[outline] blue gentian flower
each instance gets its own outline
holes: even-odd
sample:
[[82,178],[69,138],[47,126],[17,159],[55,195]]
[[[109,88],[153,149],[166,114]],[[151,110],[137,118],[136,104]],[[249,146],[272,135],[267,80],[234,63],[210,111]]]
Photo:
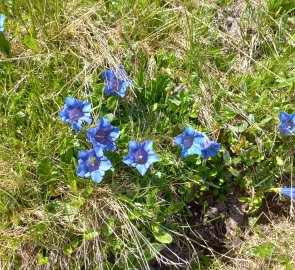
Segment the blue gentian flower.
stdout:
[[102,181],[104,174],[105,176],[105,171],[109,170],[112,166],[111,162],[105,157],[102,148],[98,147],[94,147],[96,148],[89,150],[91,151],[84,151],[82,150],[78,152],[79,161],[78,159],[79,166],[77,170],[77,175],[86,178],[91,177],[95,182],[99,183]]
[[107,70],[103,71],[102,76],[104,80],[106,83],[104,87],[105,94],[112,95],[118,94],[122,99],[126,94],[126,89],[131,85],[131,81],[129,80],[125,71],[123,67],[120,67],[119,70],[118,74],[111,70]]
[[86,132],[87,135],[89,139],[94,146],[98,146],[102,148],[104,150],[114,151],[116,148],[116,146],[114,141],[119,137],[120,133],[120,129],[111,125],[109,120],[104,118],[100,118],[98,122],[98,125],[94,128],[87,131]]
[[188,155],[195,154],[201,155],[205,159],[211,156],[215,156],[218,152],[220,148],[220,144],[212,141],[204,134],[200,132],[196,132],[193,127],[189,126],[188,126],[182,134],[178,135],[175,139],[175,143],[181,146],[182,148],[182,157],[184,158],[188,156]]
[[280,133],[281,135],[292,134],[295,132],[295,113],[291,114],[285,113],[286,112],[281,112],[280,115],[281,124],[279,125]]
[[160,160],[160,158],[154,153],[152,145],[152,141],[148,140],[147,141],[141,142],[129,141],[129,153],[124,157],[123,162],[128,165],[136,168],[142,176],[144,175],[151,164]]
[[3,32],[4,30],[4,21],[6,17],[4,14],[0,14],[0,32]]
[[191,126],[187,126],[189,127],[186,127],[184,132],[176,137],[174,142],[182,147],[182,157],[184,158],[192,154],[197,154],[201,155],[201,151],[202,147],[201,144],[205,144],[205,143],[210,141],[208,137],[204,134],[199,132],[196,132]]
[[63,121],[68,123],[71,124],[75,131],[80,131],[82,128],[82,122],[84,121],[89,125],[90,125],[92,121],[90,112],[91,108],[91,103],[73,98],[71,97],[67,97],[65,101],[65,105],[61,112],[60,113],[59,118]]
[[213,141],[210,141],[205,143],[202,145],[201,143],[202,148],[201,149],[201,156],[206,159],[212,156],[215,156],[218,152],[221,146],[221,144]]
[[279,188],[279,192],[284,195],[294,199],[295,201],[295,187],[290,187],[292,188]]

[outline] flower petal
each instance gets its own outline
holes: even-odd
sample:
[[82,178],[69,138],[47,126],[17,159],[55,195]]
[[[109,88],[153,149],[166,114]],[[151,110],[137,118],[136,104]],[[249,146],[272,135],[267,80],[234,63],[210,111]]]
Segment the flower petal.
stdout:
[[128,145],[129,145],[130,150],[135,151],[136,151],[139,146],[139,143],[135,141],[129,141]]
[[188,125],[185,129],[185,133],[190,136],[194,136],[196,132],[195,131],[193,127],[189,126]]
[[152,164],[152,163],[160,161],[160,159],[156,154],[152,154],[148,156],[148,161],[146,161],[150,164]]
[[100,157],[104,157],[103,149],[100,147],[95,147],[94,149],[96,156],[100,158]]
[[83,112],[87,113],[88,111],[88,114],[91,110],[91,103],[87,102],[86,101],[82,110]]
[[130,166],[134,163],[134,157],[129,153],[124,157],[123,161],[124,163]]
[[295,187],[290,187],[292,188],[280,188],[280,193],[289,197],[295,199]]
[[86,134],[89,139],[91,139],[92,136],[95,136],[96,130],[98,128],[93,128],[91,129],[86,131]]
[[99,122],[102,127],[106,127],[106,126],[110,125],[110,121],[109,120],[105,118],[101,118],[100,120],[99,118]]
[[210,141],[208,137],[204,133],[198,132],[196,132],[194,139],[194,145],[195,143],[200,144],[202,144],[207,142],[208,143]]
[[65,103],[70,106],[75,106],[77,100],[76,99],[71,97],[67,97],[65,100]]
[[103,180],[104,172],[100,171],[96,171],[91,173],[92,180],[96,182],[97,183],[99,183]]
[[123,66],[120,66],[119,69],[120,75],[123,77],[127,77],[127,74]]
[[108,85],[109,84],[105,84],[104,88],[104,92],[109,95],[114,95],[115,94],[110,88]]
[[92,119],[90,115],[89,113],[89,116],[86,112],[86,115],[85,115],[78,120],[85,121],[89,126],[92,122]]
[[291,119],[291,115],[287,114],[289,113],[284,112],[280,112],[280,119],[282,122],[287,121],[289,121]]
[[187,149],[184,147],[182,149],[182,158],[186,158],[188,155],[189,154]]
[[3,23],[4,25],[4,19],[5,21],[6,17],[4,14],[0,14],[0,28],[3,28],[3,30],[0,31],[3,31],[4,30]]
[[85,164],[81,164],[77,169],[76,174],[81,177],[84,177],[87,172],[87,168],[86,168]]
[[281,125],[279,127],[280,131],[280,135],[292,134],[293,132],[293,131],[289,129],[284,127]]
[[179,136],[175,137],[175,143],[179,145],[182,145],[183,141],[183,134],[180,134],[182,135],[177,135]]
[[143,164],[137,164],[136,168],[142,176],[145,174],[148,169],[148,166],[147,166]]
[[65,121],[67,118],[68,117],[65,109],[62,109],[59,115],[59,118],[63,121]]
[[79,131],[82,130],[82,124],[79,122],[72,122],[72,126],[77,133]]
[[194,142],[192,146],[191,146],[189,150],[188,148],[188,154],[197,154],[201,155],[201,145],[197,143]]
[[284,112],[280,112],[280,116],[279,116],[281,121],[288,121],[289,120],[289,116],[290,116],[288,113]]
[[114,128],[112,132],[110,133],[110,137],[112,137],[112,139],[117,139],[120,135],[120,129],[118,128]]
[[150,140],[146,140],[148,141],[143,142],[143,147],[145,151],[146,149],[146,152],[151,151],[153,151],[153,142]]
[[100,170],[106,171],[110,169],[112,167],[112,163],[107,159],[103,160],[102,160],[100,164]]
[[210,142],[205,148],[201,149],[201,154],[203,158],[207,159],[208,157],[215,156],[218,152],[221,146],[221,144],[219,143],[215,143],[217,142],[210,141]]
[[78,152],[78,158],[83,160],[87,160],[89,157],[89,152],[88,151],[80,150]]
[[126,91],[124,90],[122,90],[122,88],[118,91],[116,91],[117,95],[118,95],[122,98],[124,98],[126,94]]
[[108,81],[114,79],[116,77],[113,71],[109,70],[106,70],[102,72],[102,76],[105,81]]

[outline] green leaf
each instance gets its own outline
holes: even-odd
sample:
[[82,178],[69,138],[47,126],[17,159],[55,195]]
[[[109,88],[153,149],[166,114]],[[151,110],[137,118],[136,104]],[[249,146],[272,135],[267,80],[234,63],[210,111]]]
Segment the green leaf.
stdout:
[[104,225],[103,224],[102,231],[103,235],[107,237],[113,234],[115,227],[115,221],[113,219],[109,218]]
[[91,187],[86,187],[83,193],[83,197],[86,198],[88,198],[93,192],[93,188]]
[[91,240],[95,238],[96,237],[98,237],[100,232],[97,230],[89,230],[88,232],[84,233],[84,239],[87,240]]
[[238,126],[235,126],[231,127],[231,130],[237,133],[241,133],[245,131],[247,129],[248,125],[249,124],[245,121],[241,121],[243,122]]
[[224,163],[226,166],[229,166],[232,162],[229,151],[225,150],[223,153],[223,157]]
[[41,253],[38,253],[36,257],[37,257],[37,262],[38,266],[40,266],[46,264],[48,261],[48,257],[43,256]]
[[73,250],[71,246],[70,245],[66,245],[64,246],[63,247],[63,252],[68,255],[72,254],[73,252]]
[[8,40],[6,38],[3,32],[0,32],[0,50],[7,54],[8,56],[10,52],[10,44]]
[[271,243],[268,243],[261,246],[258,246],[250,249],[246,251],[246,253],[251,254],[257,255],[262,258],[266,258],[271,257],[271,256],[275,249],[275,245]]
[[281,80],[277,80],[279,83],[277,87],[279,89],[288,87],[292,87],[292,86],[295,82],[295,77],[292,77],[287,79]]
[[76,180],[74,180],[69,183],[70,189],[71,190],[73,194],[77,196],[78,194],[78,192]]
[[148,206],[152,206],[153,205],[155,200],[153,195],[152,194],[148,194],[147,197],[147,204]]
[[201,185],[200,187],[200,191],[206,191],[208,189],[206,185]]
[[24,38],[24,40],[23,41],[26,46],[31,49],[35,52],[38,52],[39,50],[39,45],[37,40],[29,35],[25,35]]
[[241,203],[245,203],[249,202],[250,199],[247,197],[241,197],[238,199]]
[[232,167],[230,167],[229,170],[233,176],[238,177],[240,176],[240,174],[237,170]]
[[218,95],[215,99],[214,104],[213,104],[216,111],[217,112],[219,112],[221,107],[221,104],[222,94],[218,94]]
[[284,162],[281,157],[277,156],[276,157],[276,162],[278,166],[284,166]]
[[74,153],[73,148],[68,148],[68,149],[64,151],[64,152],[61,156],[61,160],[66,163],[69,164],[71,164],[72,160],[74,156]]
[[180,211],[186,204],[183,202],[178,202],[174,204],[172,204],[170,205],[167,210],[167,215],[172,215]]
[[154,234],[156,239],[157,240],[161,243],[168,244],[172,242],[173,240],[172,236],[166,232],[164,233],[160,233]]
[[33,227],[32,232],[37,235],[44,235],[42,234],[46,233],[47,229],[47,225],[44,223],[39,223]]
[[264,119],[260,122],[259,123],[258,125],[261,126],[265,125],[267,123],[273,119],[273,117],[268,117]]
[[285,266],[285,270],[291,270],[293,269],[292,264],[292,258],[290,257],[286,254],[282,254],[279,256],[279,260],[282,265]]
[[172,242],[173,240],[172,236],[170,234],[160,227],[156,225],[153,225],[152,228],[152,230],[156,239],[157,240],[161,243],[166,244],[168,244]]
[[181,194],[185,194],[186,190],[185,187],[181,186],[178,188],[178,192]]
[[38,165],[37,166],[37,172],[40,183],[41,182],[44,184],[48,185],[52,182],[50,181],[53,180],[57,174],[55,170],[54,172],[53,166],[50,160],[46,158],[44,159],[39,161]]

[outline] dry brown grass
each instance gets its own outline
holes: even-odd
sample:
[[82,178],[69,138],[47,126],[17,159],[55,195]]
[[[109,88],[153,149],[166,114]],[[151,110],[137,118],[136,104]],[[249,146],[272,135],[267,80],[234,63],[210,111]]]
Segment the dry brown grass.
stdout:
[[[245,236],[245,241],[240,244],[231,250],[230,253],[236,254],[230,259],[226,258],[227,262],[222,262],[220,258],[216,260],[210,269],[231,270],[260,270],[269,269],[278,270],[295,269],[295,244],[294,240],[295,234],[295,221],[285,218],[282,219],[270,220],[270,223],[265,225],[258,225],[248,230]],[[262,248],[269,250],[263,255],[258,255],[263,253]]]

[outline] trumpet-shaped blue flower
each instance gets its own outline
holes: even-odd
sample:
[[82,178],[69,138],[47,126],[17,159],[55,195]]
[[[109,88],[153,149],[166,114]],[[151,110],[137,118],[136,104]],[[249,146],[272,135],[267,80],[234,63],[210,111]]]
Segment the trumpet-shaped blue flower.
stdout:
[[77,170],[77,175],[86,178],[91,177],[95,182],[99,183],[102,181],[104,174],[105,176],[105,171],[109,170],[112,166],[111,162],[105,157],[102,148],[98,147],[94,147],[96,148],[89,150],[91,151],[84,151],[82,150],[78,152],[78,156],[79,158],[78,162],[79,166]]
[[84,121],[89,125],[90,125],[92,121],[90,112],[91,108],[91,103],[90,103],[86,101],[77,100],[77,99],[71,97],[67,97],[65,101],[65,105],[61,112],[60,113],[59,118],[63,121],[68,123],[71,124],[75,131],[80,131],[82,128],[82,122]]
[[290,187],[292,188],[280,188],[279,191],[280,193],[291,198],[295,200],[295,187]]
[[206,159],[212,156],[215,156],[218,152],[221,146],[221,144],[213,141],[209,141],[204,144],[201,149],[201,156]]
[[4,30],[4,21],[6,17],[4,14],[0,14],[0,32],[3,32]]
[[118,94],[122,99],[126,94],[126,89],[131,85],[131,81],[129,80],[125,71],[123,67],[120,67],[117,75],[113,70],[105,70],[102,74],[103,79],[106,83],[104,87],[105,94],[112,95]]
[[281,135],[292,134],[295,132],[295,113],[291,114],[285,113],[286,112],[281,112],[280,115],[281,124],[279,125],[280,133]]
[[200,132],[196,132],[191,126],[187,126],[182,134],[178,135],[175,139],[175,143],[181,146],[182,148],[182,157],[184,158],[188,156],[188,155],[195,154],[201,155],[205,159],[211,156],[215,156],[218,152],[220,148],[220,144],[212,141],[204,134]]
[[124,157],[123,162],[128,165],[136,168],[142,176],[144,175],[151,164],[160,160],[160,158],[154,153],[152,145],[152,141],[148,140],[147,141],[141,142],[129,141],[129,153]]
[[182,157],[184,158],[192,154],[197,154],[201,155],[202,144],[204,145],[205,143],[210,141],[208,137],[204,134],[199,132],[196,132],[191,126],[187,126],[189,127],[186,127],[184,132],[176,137],[174,142],[182,147]]
[[87,131],[86,132],[87,135],[89,139],[94,146],[98,146],[102,148],[104,150],[114,151],[116,149],[116,145],[114,141],[119,137],[120,133],[120,129],[111,125],[109,120],[104,118],[100,118],[98,122],[98,125],[94,128]]

